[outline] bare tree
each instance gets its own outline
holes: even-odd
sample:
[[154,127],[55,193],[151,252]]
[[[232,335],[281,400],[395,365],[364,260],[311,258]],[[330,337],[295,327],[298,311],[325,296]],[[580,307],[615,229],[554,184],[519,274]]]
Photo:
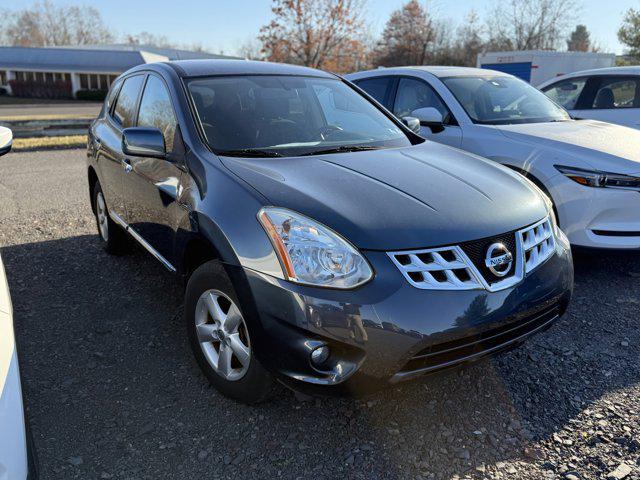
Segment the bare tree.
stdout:
[[260,60],[264,59],[264,54],[262,50],[262,46],[257,40],[251,39],[247,39],[244,43],[240,45],[237,52],[238,56],[242,57],[248,60]]
[[590,34],[585,25],[577,25],[575,29],[567,40],[567,50],[570,51],[589,52],[592,48]]
[[365,28],[364,13],[365,0],[273,0],[272,10],[274,19],[261,29],[259,38],[265,58],[272,61],[299,64],[319,68],[331,69],[340,72],[352,70],[360,59],[364,56],[364,45],[361,39],[362,32]]
[[55,6],[48,0],[44,0],[22,10],[6,13],[4,29],[4,42],[10,45],[25,46],[56,46],[81,45],[107,43],[113,41],[113,35],[105,25],[98,10],[92,7],[82,6]]
[[489,17],[488,28],[490,34],[489,43],[507,50],[557,49],[576,13],[578,6],[576,0],[504,0],[497,4]]
[[479,15],[473,9],[467,16],[463,24],[458,28],[456,42],[452,50],[450,64],[465,66],[475,66],[478,54],[485,50],[484,32]]

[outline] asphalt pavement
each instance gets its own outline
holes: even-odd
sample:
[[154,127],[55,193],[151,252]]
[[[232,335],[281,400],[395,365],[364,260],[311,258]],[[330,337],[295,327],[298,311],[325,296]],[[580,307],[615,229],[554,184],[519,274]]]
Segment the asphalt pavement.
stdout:
[[563,478],[570,479],[640,479],[640,253],[593,253],[576,256],[576,290],[569,312],[552,328],[516,350],[473,366],[389,389],[362,400],[321,398],[303,402],[283,388],[270,403],[250,408],[224,398],[209,386],[193,360],[181,321],[182,286],[143,251],[113,258],[101,250],[89,204],[83,150],[8,154],[0,159],[0,252],[5,262],[12,298],[24,387],[43,479],[231,479],[258,478],[343,479]]

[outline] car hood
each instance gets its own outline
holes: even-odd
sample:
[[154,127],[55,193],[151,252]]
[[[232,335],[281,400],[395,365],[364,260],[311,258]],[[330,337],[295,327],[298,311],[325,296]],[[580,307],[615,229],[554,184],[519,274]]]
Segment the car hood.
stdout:
[[[628,174],[637,174],[640,170],[640,131],[621,126],[593,120],[506,125],[494,127],[508,138],[514,140],[558,150],[570,157],[577,158],[585,162],[593,168],[605,171]],[[558,163],[567,164],[568,160],[563,160],[560,156]]]
[[222,158],[225,165],[265,196],[271,205],[292,209],[308,216],[332,228],[360,248],[375,250],[409,249],[453,244],[487,237],[515,230],[540,220],[546,213],[545,201],[518,174],[479,157],[431,142],[404,148],[302,157],[246,159],[226,157]]

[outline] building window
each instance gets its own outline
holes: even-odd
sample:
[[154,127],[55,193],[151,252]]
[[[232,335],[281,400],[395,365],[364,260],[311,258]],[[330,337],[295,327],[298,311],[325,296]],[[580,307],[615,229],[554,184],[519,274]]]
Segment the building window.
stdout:
[[87,89],[89,88],[88,83],[88,75],[86,74],[81,74],[79,75],[80,79],[80,85],[81,89]]
[[7,83],[7,75],[5,71],[0,71],[0,85],[6,85]]

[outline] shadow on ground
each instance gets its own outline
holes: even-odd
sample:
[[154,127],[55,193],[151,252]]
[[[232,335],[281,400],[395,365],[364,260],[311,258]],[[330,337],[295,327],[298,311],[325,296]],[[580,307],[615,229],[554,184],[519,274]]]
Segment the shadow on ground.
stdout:
[[[547,455],[542,447],[566,429],[583,410],[610,393],[636,384],[639,379],[637,317],[638,312],[640,256],[636,254],[577,257],[575,299],[568,313],[553,328],[517,350],[472,367],[390,389],[362,400],[322,399],[301,403],[285,389],[270,403],[253,408],[235,404],[214,392],[201,376],[191,355],[180,318],[182,286],[142,251],[116,258],[103,253],[93,235],[77,237],[8,247],[2,250],[14,304],[15,322],[28,405],[45,478],[306,478],[313,473],[315,478],[446,478],[467,473],[479,476],[497,463],[519,459],[537,470]],[[619,347],[622,339],[627,339],[635,349]]]

